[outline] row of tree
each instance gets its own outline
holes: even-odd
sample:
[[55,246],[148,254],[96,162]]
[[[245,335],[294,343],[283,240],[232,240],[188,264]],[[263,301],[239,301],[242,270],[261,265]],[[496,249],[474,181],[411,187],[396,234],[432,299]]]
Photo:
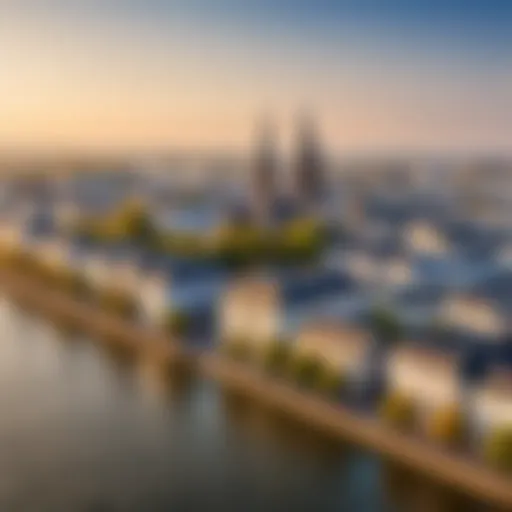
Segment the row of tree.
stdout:
[[[279,340],[269,344],[263,352],[256,350],[253,344],[245,339],[227,341],[225,348],[227,354],[238,361],[261,365],[269,375],[290,379],[302,388],[313,390],[331,398],[339,398],[346,387],[346,379],[342,373],[334,371],[327,361],[319,357],[298,354],[294,352],[293,344],[284,340]],[[420,411],[411,397],[394,392],[388,393],[383,386],[378,411],[382,419],[393,428],[407,432],[416,432],[420,428],[422,433],[437,444],[455,449],[466,448],[470,441],[469,422],[459,407],[453,406],[430,411],[430,414]],[[378,309],[373,312],[370,319],[370,324],[377,342],[375,350],[381,360],[377,368],[382,370],[385,366],[384,359],[389,349],[402,335],[402,329],[395,315],[384,309]],[[501,427],[485,436],[483,442],[485,459],[492,466],[506,472],[512,472],[512,425]]]
[[[389,395],[384,399],[380,409],[382,419],[391,426],[405,432],[414,432],[422,422],[421,428],[427,437],[444,446],[457,449],[465,447],[470,440],[471,435],[468,429],[468,424],[460,408],[453,406],[448,406],[435,411],[425,418],[419,418],[419,412],[411,398],[397,393]],[[512,474],[512,425],[500,427],[484,436],[483,443],[483,456],[489,465],[503,472]]]
[[326,360],[307,354],[299,354],[294,351],[293,345],[285,340],[277,340],[268,344],[262,352],[255,352],[251,343],[246,340],[240,339],[227,342],[224,349],[229,357],[241,362],[256,364],[273,377],[289,379],[303,389],[317,392],[326,397],[333,398],[338,398],[343,390],[344,378],[342,374],[334,369]]
[[204,260],[215,260],[230,266],[243,266],[265,262],[292,263],[310,262],[319,257],[327,240],[327,234],[323,226],[313,218],[300,218],[273,228],[264,228],[248,221],[244,222],[227,221],[210,233],[200,233],[176,231],[161,232],[155,227],[149,214],[143,205],[137,202],[128,202],[104,218],[80,222],[75,228],[75,233],[92,241],[100,243],[131,242],[137,245],[142,245],[178,256]]

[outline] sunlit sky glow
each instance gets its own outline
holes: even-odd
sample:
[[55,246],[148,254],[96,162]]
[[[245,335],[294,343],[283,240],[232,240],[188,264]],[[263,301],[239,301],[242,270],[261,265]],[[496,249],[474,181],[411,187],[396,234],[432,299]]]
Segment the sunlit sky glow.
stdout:
[[0,146],[4,147],[243,147],[251,138],[254,121],[262,112],[273,112],[284,136],[292,129],[295,112],[304,107],[315,112],[327,145],[335,150],[415,149],[454,150],[510,150],[512,146],[512,2],[496,0],[310,0],[30,0],[2,0],[0,9]]

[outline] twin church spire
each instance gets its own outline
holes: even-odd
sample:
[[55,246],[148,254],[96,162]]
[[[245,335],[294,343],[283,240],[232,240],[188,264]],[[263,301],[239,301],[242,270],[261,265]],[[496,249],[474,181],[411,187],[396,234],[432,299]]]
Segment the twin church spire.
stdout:
[[[313,121],[309,116],[303,115],[298,122],[296,130],[296,145],[293,157],[291,161],[291,190],[294,202],[302,209],[308,209],[314,207],[321,198],[324,187],[324,167]],[[272,215],[273,207],[279,197],[281,163],[277,146],[275,125],[266,117],[258,124],[256,150],[252,160],[251,179],[251,195],[253,212],[260,219],[268,220]]]

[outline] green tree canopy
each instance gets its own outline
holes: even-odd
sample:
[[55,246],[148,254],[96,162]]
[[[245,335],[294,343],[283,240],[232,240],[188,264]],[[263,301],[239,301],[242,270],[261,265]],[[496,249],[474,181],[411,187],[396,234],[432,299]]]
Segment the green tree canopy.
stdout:
[[284,373],[290,362],[292,355],[292,351],[289,343],[285,340],[275,340],[268,345],[265,354],[264,364],[266,369],[272,373],[276,373],[279,374]]
[[485,450],[486,458],[491,465],[507,473],[512,473],[512,425],[500,428],[491,434],[487,440]]

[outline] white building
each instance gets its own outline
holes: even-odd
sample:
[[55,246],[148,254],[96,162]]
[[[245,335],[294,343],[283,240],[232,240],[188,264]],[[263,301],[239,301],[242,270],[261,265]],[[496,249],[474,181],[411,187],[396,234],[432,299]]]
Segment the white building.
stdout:
[[322,314],[322,309],[333,307],[332,301],[340,300],[339,309],[347,312],[351,307],[344,298],[349,298],[352,291],[352,283],[349,278],[331,270],[309,270],[279,275],[261,275],[243,277],[234,281],[228,286],[220,299],[217,317],[219,338],[223,341],[241,338],[263,347],[270,342],[279,339],[293,337],[304,323]]
[[138,289],[137,298],[142,321],[148,324],[157,326],[162,324],[165,320],[166,315],[168,311],[168,281],[164,275],[156,273],[150,273],[141,278]]
[[275,339],[279,327],[280,303],[279,290],[276,284],[256,278],[247,277],[241,279],[230,285],[221,298],[219,303],[218,320],[219,335],[222,341],[227,341],[237,339],[244,339],[254,343],[267,342]]
[[388,391],[411,399],[415,407],[420,425],[424,425],[426,421],[437,411],[449,407],[458,406],[461,396],[459,376],[459,358],[453,354],[416,346],[402,345],[394,348],[389,355],[386,368],[387,374]]
[[395,257],[384,261],[378,270],[378,276],[377,281],[378,283],[391,288],[401,288],[409,285],[415,280],[415,274],[410,262],[405,259]]
[[429,256],[439,256],[447,254],[450,249],[450,244],[446,236],[437,228],[431,223],[424,221],[415,221],[408,224],[404,231],[404,240],[405,244],[410,250],[414,254]]
[[298,354],[309,356],[322,359],[331,370],[345,378],[350,383],[357,383],[364,379],[364,371],[373,340],[370,332],[365,330],[348,326],[339,322],[333,322],[313,321],[302,328],[297,338],[296,350]]
[[507,332],[507,322],[506,318],[496,305],[486,299],[468,294],[455,294],[443,300],[439,315],[441,323],[449,328],[487,338],[497,340]]
[[481,385],[474,390],[472,397],[472,411],[476,429],[478,433],[484,437],[497,429],[504,427],[512,428],[512,371],[510,370],[494,370]]

